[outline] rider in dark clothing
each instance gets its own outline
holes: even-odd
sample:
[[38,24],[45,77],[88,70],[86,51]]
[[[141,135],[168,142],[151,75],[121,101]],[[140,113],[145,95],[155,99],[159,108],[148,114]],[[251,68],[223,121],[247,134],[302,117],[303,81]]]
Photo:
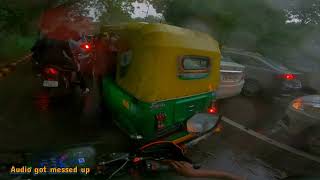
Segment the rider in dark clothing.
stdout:
[[70,65],[70,67],[77,68],[76,64],[73,60],[73,55],[67,41],[56,40],[54,39],[50,39],[46,37],[42,37],[44,38],[39,39],[32,48],[33,56],[36,61],[41,65],[51,64],[58,65],[64,65],[62,66]]
[[68,41],[64,40],[61,40],[51,39],[47,37],[43,36],[43,37],[38,39],[35,44],[32,48],[31,50],[33,53],[33,60],[37,63],[39,67],[43,67],[45,65],[49,64],[56,65],[62,68],[69,69],[73,70],[73,71],[77,72],[77,76],[79,77],[80,83],[80,88],[84,91],[86,88],[85,82],[79,70],[78,64],[74,61],[74,57],[69,45]]

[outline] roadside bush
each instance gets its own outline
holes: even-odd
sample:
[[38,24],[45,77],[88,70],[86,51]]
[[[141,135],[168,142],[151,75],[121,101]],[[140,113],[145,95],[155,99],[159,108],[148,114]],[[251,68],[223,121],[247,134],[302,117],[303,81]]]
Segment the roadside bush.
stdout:
[[23,36],[16,34],[6,34],[6,36],[2,36],[0,37],[0,41],[2,44],[2,48],[0,48],[0,64],[9,62],[26,54],[29,52],[35,40],[35,36]]

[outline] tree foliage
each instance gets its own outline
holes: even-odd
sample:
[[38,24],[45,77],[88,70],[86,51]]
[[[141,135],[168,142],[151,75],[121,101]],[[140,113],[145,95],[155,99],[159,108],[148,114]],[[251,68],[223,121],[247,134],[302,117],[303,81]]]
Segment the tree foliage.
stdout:
[[292,18],[296,18],[298,21],[298,23],[313,25],[320,25],[320,0],[295,0],[297,1],[290,2],[288,7],[286,8],[287,16],[289,19]]
[[103,4],[103,8],[100,20],[103,24],[104,23],[110,24],[120,22],[129,21],[131,16],[130,15],[134,10],[132,3],[136,1],[134,0],[100,0],[100,3]]
[[[213,35],[220,43],[224,45],[259,51],[263,53],[275,55],[283,53],[287,53],[295,49],[300,48],[298,46],[305,43],[306,39],[310,39],[309,32],[316,36],[319,31],[320,15],[320,0],[285,0],[281,1],[275,0],[200,0],[138,0],[138,2],[143,2],[151,4],[157,11],[163,15],[166,22],[170,24],[187,27],[193,29],[207,32]],[[132,21],[131,15],[134,11],[133,3],[137,0],[28,0],[24,1],[18,0],[0,0],[0,38],[6,36],[6,33],[12,33],[19,34],[23,36],[36,32],[37,24],[40,16],[45,10],[59,6],[69,7],[75,14],[87,16],[95,14],[103,24],[109,24],[121,22]],[[160,22],[159,17],[149,16],[148,17],[134,19],[137,21]],[[301,21],[298,23],[287,23],[290,18],[297,18]]]
[[301,44],[305,41],[305,35],[317,28],[310,25],[300,24],[287,24],[288,17],[287,13],[289,9],[293,13],[298,13],[303,22],[317,22],[319,17],[319,12],[320,4],[317,4],[319,0],[308,0],[310,4],[304,4],[304,0],[300,0],[300,5],[296,4],[289,6],[286,3],[280,6],[273,4],[280,2],[263,0],[259,1],[255,0],[227,0],[229,1],[221,0],[159,0],[154,7],[160,12],[162,12],[167,22],[171,24],[182,26],[206,32],[211,34],[223,45],[235,47],[255,51],[275,57],[288,55],[294,49],[299,49]]

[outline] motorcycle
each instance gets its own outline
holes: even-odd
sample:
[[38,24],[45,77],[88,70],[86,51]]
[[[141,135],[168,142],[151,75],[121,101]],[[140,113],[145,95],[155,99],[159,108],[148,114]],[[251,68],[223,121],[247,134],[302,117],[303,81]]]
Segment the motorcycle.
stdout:
[[[32,65],[33,67],[33,71],[36,72],[37,76],[40,77],[42,87],[47,91],[50,97],[65,95],[71,94],[77,86],[81,84],[81,80],[88,82],[92,80],[93,76],[92,72],[91,65],[93,62],[94,57],[92,49],[91,44],[87,42],[80,44],[81,52],[73,52],[73,56],[71,61],[75,61],[75,64],[69,62],[57,64],[50,63],[46,64],[42,64],[34,60]],[[79,76],[79,70],[81,71],[82,77]]]
[[[24,155],[24,160],[19,161],[25,163],[25,168],[41,168],[46,167],[46,171],[38,174],[32,173],[10,173],[10,168],[12,172],[12,165],[8,165],[4,168],[7,173],[4,177],[11,179],[35,179],[47,178],[53,175],[55,178],[64,177],[74,177],[88,179],[90,178],[95,179],[105,178],[110,179],[127,174],[133,176],[147,176],[155,173],[169,171],[173,170],[173,169],[166,160],[185,161],[191,163],[193,162],[184,155],[184,150],[179,146],[171,142],[165,141],[161,141],[157,142],[153,142],[136,149],[130,152],[124,153],[98,154],[97,149],[92,146],[77,147],[68,149],[61,152],[50,152]],[[53,173],[52,171],[56,172],[57,168],[64,169],[73,169],[73,172],[69,173],[65,171],[64,174]],[[194,164],[193,168],[197,169],[201,167],[198,165]]]
[[40,78],[42,83],[42,87],[46,89],[48,92],[50,97],[51,96],[64,95],[72,92],[75,87],[80,84],[80,81],[76,71],[71,67],[53,65],[49,64],[49,65],[44,66],[41,71]]

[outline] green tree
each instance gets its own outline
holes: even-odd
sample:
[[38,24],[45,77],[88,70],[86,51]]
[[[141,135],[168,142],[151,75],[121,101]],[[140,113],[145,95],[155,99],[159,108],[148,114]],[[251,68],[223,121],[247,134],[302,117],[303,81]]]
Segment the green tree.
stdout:
[[134,21],[141,22],[156,23],[164,23],[164,19],[161,17],[151,15],[147,15],[149,16],[143,18],[141,17],[135,18]]
[[120,0],[102,0],[99,2],[103,4],[103,8],[102,12],[103,12],[100,19],[101,23],[110,24],[114,23],[125,22],[131,20],[131,14],[134,10],[134,8],[132,4],[135,1],[131,0],[126,0],[128,1]]
[[[166,21],[171,24],[191,28],[197,30],[204,31],[212,35],[222,44],[228,46],[256,51],[266,55],[276,57],[288,55],[294,49],[298,48],[301,42],[305,40],[304,36],[310,31],[310,27],[297,24],[287,24],[286,21],[288,19],[286,10],[287,6],[275,7],[274,1],[239,0],[200,0],[162,0],[155,2],[151,0],[150,3],[155,3],[154,7],[164,15]],[[306,8],[305,12],[314,11]]]

